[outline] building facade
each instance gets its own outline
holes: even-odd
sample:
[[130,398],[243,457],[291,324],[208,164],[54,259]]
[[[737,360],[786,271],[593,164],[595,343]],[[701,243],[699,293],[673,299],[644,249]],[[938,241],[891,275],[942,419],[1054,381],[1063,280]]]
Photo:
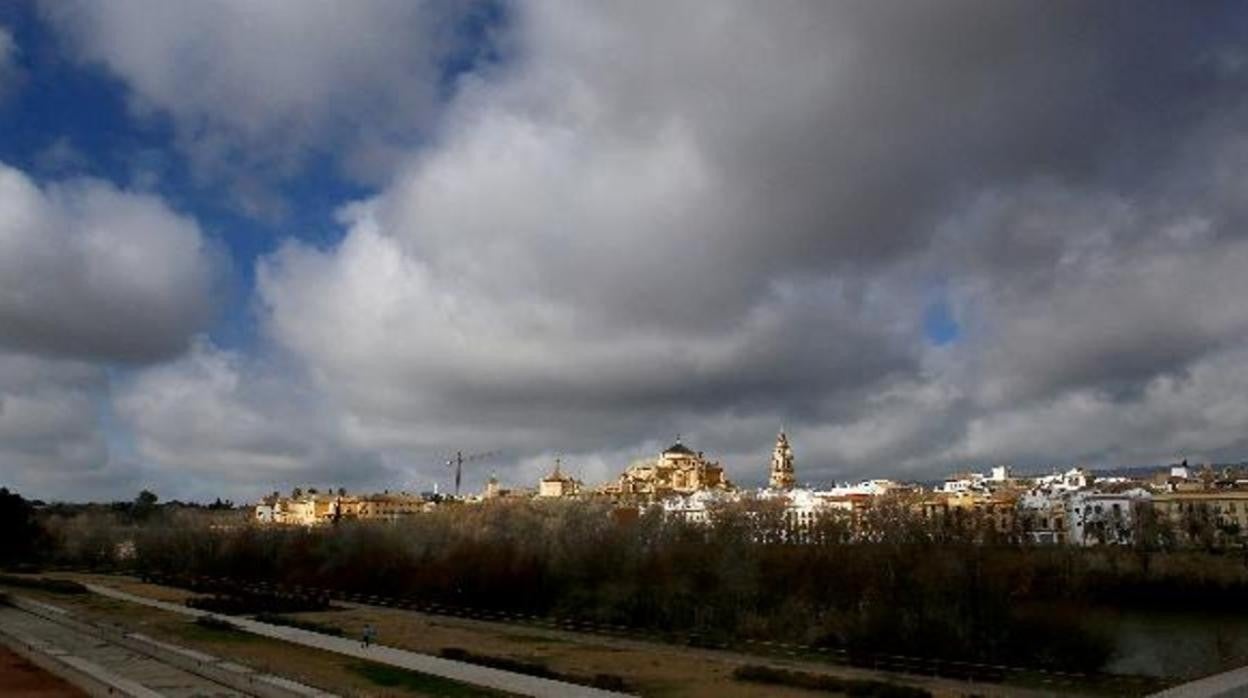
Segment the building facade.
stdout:
[[777,490],[790,490],[796,485],[795,476],[793,451],[785,433],[781,431],[774,446],[771,460],[769,478],[769,488]]
[[553,471],[548,475],[540,480],[537,496],[543,498],[555,498],[570,497],[579,494],[581,482],[567,475],[562,472],[560,459],[556,459]]
[[665,497],[676,495],[685,495],[704,490],[733,490],[733,485],[726,477],[720,464],[705,458],[702,453],[693,451],[678,441],[655,459],[644,460],[630,465],[618,479],[601,490],[605,494],[619,496]]

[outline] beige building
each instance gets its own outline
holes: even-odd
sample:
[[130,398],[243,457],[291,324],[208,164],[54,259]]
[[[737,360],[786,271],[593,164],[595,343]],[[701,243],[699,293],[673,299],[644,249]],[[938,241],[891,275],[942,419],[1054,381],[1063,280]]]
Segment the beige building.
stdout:
[[1190,522],[1208,521],[1223,537],[1242,538],[1248,535],[1248,489],[1226,489],[1224,490],[1182,491],[1155,494],[1152,498],[1152,505],[1159,519],[1169,522],[1181,531]]
[[481,496],[482,499],[495,499],[506,495],[510,493],[509,489],[503,488],[495,475],[492,474],[487,480],[485,488]]
[[705,490],[733,490],[733,486],[725,476],[721,464],[706,459],[701,452],[695,452],[678,441],[667,449],[656,459],[648,459],[632,464],[616,481],[603,488],[604,493],[621,496],[663,497],[673,495],[684,495]]
[[516,499],[532,497],[534,494],[533,490],[525,488],[516,488],[506,487],[502,486],[496,476],[491,475],[487,482],[484,490],[477,501],[486,501],[504,499]]
[[538,490],[538,497],[547,498],[558,498],[575,496],[580,492],[581,482],[561,472],[561,459],[556,459],[553,471],[548,475],[540,480]]
[[344,497],[340,499],[341,515],[345,518],[372,519],[394,519],[427,511],[432,505],[419,496],[405,493],[383,493],[354,497]]
[[[335,497],[329,494],[309,493],[290,497],[279,497],[272,504],[270,508],[271,523],[291,525],[314,525],[332,520],[335,509]],[[257,519],[260,520],[261,510],[257,507]]]
[[273,496],[265,498],[255,509],[255,519],[256,523],[311,526],[346,519],[377,520],[390,520],[424,511],[432,505],[419,496],[406,493],[385,493],[366,495],[348,495],[344,493],[297,493],[290,497]]
[[986,492],[965,491],[961,492],[938,492],[926,497],[917,504],[929,521],[960,527],[969,525],[980,527],[981,532],[989,530],[1004,536],[1014,535],[1016,526],[1018,495],[1012,492]]

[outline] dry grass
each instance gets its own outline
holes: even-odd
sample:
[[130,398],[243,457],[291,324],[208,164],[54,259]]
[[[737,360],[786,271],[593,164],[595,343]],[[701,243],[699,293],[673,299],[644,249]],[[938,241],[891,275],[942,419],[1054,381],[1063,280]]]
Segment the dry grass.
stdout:
[[561,633],[546,635],[542,630],[530,628],[509,628],[503,625],[429,616],[407,611],[354,605],[339,611],[291,614],[298,618],[331,622],[347,631],[348,636],[358,636],[366,623],[377,629],[379,643],[434,655],[449,647],[468,647],[476,654],[543,663],[555,672],[585,676],[612,674],[622,677],[632,689],[644,696],[665,696],[695,698],[749,698],[765,696],[792,698],[836,695],[828,693],[774,686],[761,687],[736,680],[733,676],[737,663],[712,660],[679,647],[648,645],[644,648],[613,646],[588,638],[583,643],[573,636]]
[[[293,618],[341,626],[347,637],[359,637],[366,623],[377,629],[379,643],[435,656],[448,647],[466,647],[478,654],[544,663],[556,672],[580,675],[611,674],[621,676],[635,692],[648,697],[717,698],[751,698],[765,696],[796,698],[836,695],[831,693],[776,686],[760,686],[734,679],[733,672],[741,663],[715,659],[713,654],[680,647],[646,643],[613,643],[610,639],[581,636],[570,633],[420,614],[408,611],[348,604],[340,610],[286,614]],[[372,688],[349,670],[350,661],[335,655],[296,648],[288,644],[256,637],[249,641],[215,641],[211,638],[187,636],[186,622],[165,612],[145,608],[124,614],[117,606],[135,609],[131,604],[91,596],[85,605],[118,617],[138,614],[173,641],[221,656],[228,656],[324,687],[366,696]],[[176,602],[193,594],[134,580],[101,575],[67,574],[66,578],[112,586],[134,594]],[[829,673],[859,676],[861,671],[829,669]],[[936,696],[961,694],[934,687],[929,687]],[[304,653],[323,655],[317,660],[307,662]]]
[[[63,608],[90,620],[111,624],[158,639],[201,651],[266,672],[276,674],[347,696],[434,696],[444,694],[439,689],[429,693],[418,689],[419,682],[409,681],[393,686],[380,685],[369,675],[358,670],[359,660],[247,633],[204,628],[182,615],[94,595],[69,598],[45,593],[23,591],[22,595]],[[138,593],[132,585],[125,590]]]
[[44,576],[68,579],[88,584],[103,584],[125,592],[167,602],[182,604],[186,599],[201,595],[187,590],[153,584],[144,583],[137,579],[130,577],[84,573],[52,573]]

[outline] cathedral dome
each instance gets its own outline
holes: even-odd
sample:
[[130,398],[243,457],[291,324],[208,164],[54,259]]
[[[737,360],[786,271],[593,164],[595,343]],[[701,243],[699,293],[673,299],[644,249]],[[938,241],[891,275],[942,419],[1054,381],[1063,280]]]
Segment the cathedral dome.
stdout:
[[690,455],[688,456],[696,455],[694,451],[683,445],[681,442],[677,441],[676,443],[664,451],[664,455],[669,454]]

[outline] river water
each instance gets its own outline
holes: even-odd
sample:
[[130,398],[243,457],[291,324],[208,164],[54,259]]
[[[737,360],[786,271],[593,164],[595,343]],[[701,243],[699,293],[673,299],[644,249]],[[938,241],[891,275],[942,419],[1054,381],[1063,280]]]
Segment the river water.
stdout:
[[1248,664],[1248,617],[1241,614],[1191,613],[1103,609],[1093,612],[1090,619],[1098,627],[1108,631],[1115,640],[1116,653],[1105,668],[1106,672],[1182,678],[1196,678]]

